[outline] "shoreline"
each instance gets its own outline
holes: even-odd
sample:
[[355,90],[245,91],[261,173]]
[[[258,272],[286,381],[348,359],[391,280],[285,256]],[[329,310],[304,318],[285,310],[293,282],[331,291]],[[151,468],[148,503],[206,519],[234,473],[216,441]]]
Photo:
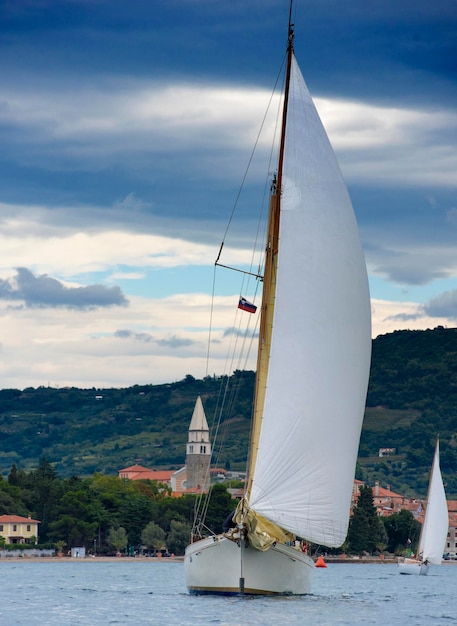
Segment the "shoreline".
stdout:
[[73,557],[69,556],[61,557],[56,556],[52,557],[30,556],[25,555],[21,557],[17,556],[0,558],[0,563],[5,562],[73,562],[137,562],[141,561],[164,562],[184,562],[184,556],[166,557],[153,557],[137,556],[133,557],[127,556],[115,557],[117,556],[99,556]]
[[[0,563],[9,562],[44,562],[48,563],[52,562],[59,563],[79,562],[106,563],[118,563],[149,562],[165,562],[180,563],[184,562],[184,556],[167,557],[125,556],[118,557],[114,556],[101,556],[73,557],[69,556],[61,557],[56,556],[52,557],[28,556],[20,557],[16,556],[0,558]],[[342,564],[397,564],[398,557],[381,558],[377,557],[348,557],[344,558],[327,556],[329,557],[323,557],[326,564],[331,564],[335,563]],[[441,565],[457,565],[457,560],[443,560]]]

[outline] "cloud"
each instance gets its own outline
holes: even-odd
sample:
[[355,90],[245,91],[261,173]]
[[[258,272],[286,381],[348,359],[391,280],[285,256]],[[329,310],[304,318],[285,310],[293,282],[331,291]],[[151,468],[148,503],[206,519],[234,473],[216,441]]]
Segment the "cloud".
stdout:
[[258,331],[254,330],[250,328],[233,328],[233,327],[225,330],[223,334],[224,337],[228,337],[233,336],[235,337],[246,338],[246,336],[251,337],[258,337],[259,335]]
[[438,326],[452,326],[452,319],[437,309],[432,311],[420,303],[414,302],[398,302],[373,298],[371,299],[372,322],[372,335],[374,338],[380,335],[404,329],[419,330],[433,329]]
[[[30,219],[26,219],[26,207],[20,205],[17,209],[21,217],[4,219],[0,233],[0,271],[3,275],[13,267],[32,267],[34,271],[54,273],[71,278],[91,272],[111,271],[110,280],[141,279],[147,268],[171,268],[195,266],[213,266],[219,241],[210,224],[203,221],[191,222],[166,219],[167,223],[163,230],[171,233],[161,235],[162,226],[158,224],[151,228],[154,232],[150,233],[144,227],[140,233],[135,229],[129,230],[129,213],[124,216],[126,223],[125,229],[115,228],[110,224],[107,231],[101,223],[92,223],[88,232],[82,232],[81,225],[75,224],[73,228],[63,223],[66,215],[71,214],[73,207],[68,207],[58,215],[51,209],[44,207],[31,207]],[[241,246],[245,243],[241,236],[238,249],[225,245],[227,263],[238,266],[251,263],[252,250]],[[14,205],[0,204],[0,212],[13,213]],[[211,243],[198,243],[207,238]]]
[[[456,236],[455,230],[448,225],[447,234],[443,227],[444,222],[436,216],[434,223],[430,227],[427,222],[421,228],[411,223],[409,232],[407,219],[403,224],[397,224],[394,232],[394,223],[390,224],[392,229],[389,234],[389,227],[386,223],[385,230],[381,237],[382,230],[379,225],[377,230],[379,245],[367,245],[366,254],[370,275],[387,277],[392,284],[414,286],[425,286],[437,281],[453,279],[457,276],[457,259],[455,253],[455,245],[449,240]],[[371,243],[374,234],[365,235],[366,241]],[[435,232],[430,233],[431,227]]]
[[[186,160],[186,166],[213,176],[228,175],[227,150],[233,155],[252,147],[259,124],[271,95],[269,90],[233,84],[185,83],[167,83],[122,77],[80,86],[68,92],[59,90],[51,83],[42,85],[39,91],[18,85],[0,87],[0,122],[16,131],[5,136],[5,148],[23,165],[58,171],[70,169],[88,172],[121,165],[125,173],[131,169],[138,176],[151,178],[151,171],[145,167],[145,161],[155,157],[154,167],[156,171],[170,166],[167,156],[174,154]],[[388,182],[402,185],[455,184],[457,149],[450,139],[457,131],[457,114],[451,109],[442,108],[375,106],[360,101],[314,96],[317,107],[340,158],[343,171],[350,179]],[[266,149],[270,146],[275,123],[278,98],[275,101],[260,144]],[[151,207],[150,203],[139,200],[132,192],[116,208],[140,211]],[[206,156],[199,159],[192,158],[197,150]]]
[[447,291],[436,297],[431,299],[424,307],[424,310],[427,315],[434,317],[446,317],[457,321],[457,289]]
[[114,336],[123,339],[132,339],[146,343],[149,343],[153,341],[153,337],[149,333],[141,332],[135,332],[128,330],[119,330],[114,333]]
[[356,180],[360,183],[374,182],[378,184],[387,183],[391,185],[424,187],[430,185],[439,185],[455,187],[455,173],[457,166],[457,148],[453,139],[457,132],[457,114],[452,110],[433,108],[408,108],[377,106],[355,101],[333,100],[316,98],[316,104],[333,145],[339,155],[343,171],[348,180]]
[[185,347],[191,346],[195,344],[195,342],[188,338],[178,337],[177,335],[173,335],[169,337],[157,341],[158,345],[168,348],[175,349],[179,349]]
[[17,300],[24,301],[26,307],[32,308],[59,307],[83,309],[112,306],[125,306],[129,303],[118,286],[109,287],[97,284],[80,287],[67,286],[58,280],[47,275],[36,276],[29,270],[25,268],[16,268],[16,275],[13,279],[0,280],[0,299],[13,301]]

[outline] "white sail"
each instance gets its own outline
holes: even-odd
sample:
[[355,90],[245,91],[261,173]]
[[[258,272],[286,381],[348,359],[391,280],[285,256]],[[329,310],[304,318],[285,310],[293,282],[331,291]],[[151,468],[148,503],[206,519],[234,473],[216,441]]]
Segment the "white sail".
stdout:
[[427,506],[418,551],[424,561],[437,565],[441,564],[448,530],[448,511],[446,497],[440,469],[439,454],[439,442],[437,442],[432,468],[428,495]]
[[249,505],[253,509],[284,528],[312,542],[336,547],[344,542],[347,532],[351,494],[366,397],[371,351],[371,320],[369,294],[365,263],[352,207],[337,161],[297,64],[293,58],[286,130],[275,307],[265,406]]

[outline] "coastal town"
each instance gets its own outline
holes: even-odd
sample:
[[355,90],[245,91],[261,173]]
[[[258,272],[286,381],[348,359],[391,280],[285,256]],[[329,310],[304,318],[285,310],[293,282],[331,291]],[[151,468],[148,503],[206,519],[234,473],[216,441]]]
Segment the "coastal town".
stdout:
[[[177,498],[187,494],[197,494],[206,493],[212,485],[235,480],[244,483],[245,474],[224,469],[211,467],[212,448],[209,429],[201,398],[197,397],[189,427],[186,446],[186,464],[178,469],[170,470],[156,470],[136,464],[120,469],[117,474],[120,479],[132,481],[155,481],[168,489],[171,496]],[[426,500],[407,497],[391,490],[390,485],[382,486],[378,480],[374,485],[366,485],[363,481],[354,479],[351,501],[351,513],[356,506],[362,488],[367,486],[372,488],[373,502],[378,516],[385,518],[404,510],[409,511],[417,522],[423,523],[426,506]],[[38,542],[40,520],[14,515],[0,515],[0,536],[6,544],[33,544]],[[447,500],[448,514],[448,533],[443,557],[447,560],[457,560],[457,500]],[[228,487],[228,491],[234,500],[241,499],[245,489]],[[85,549],[81,547],[69,551],[72,557],[85,555]],[[379,455],[384,456],[392,452],[392,449],[380,448]]]

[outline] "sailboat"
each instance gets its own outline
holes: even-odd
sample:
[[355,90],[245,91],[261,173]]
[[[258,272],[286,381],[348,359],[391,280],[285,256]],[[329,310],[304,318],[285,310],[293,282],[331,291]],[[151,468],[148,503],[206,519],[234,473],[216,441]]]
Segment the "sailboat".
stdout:
[[245,495],[233,513],[232,527],[221,534],[198,538],[187,546],[185,553],[185,577],[188,592],[198,594],[306,594],[310,592],[315,563],[306,549],[309,542],[329,547],[341,547],[347,535],[352,489],[366,398],[371,355],[371,314],[366,267],[353,208],[334,153],[306,85],[294,54],[294,35],[290,12],[281,136],[277,169],[272,183],[264,266],[253,418]]
[[425,515],[421,531],[417,552],[417,558],[402,558],[398,563],[399,574],[406,574],[427,575],[430,564],[435,565],[441,564],[447,536],[449,523],[446,496],[440,469],[439,440],[437,440],[430,478]]

